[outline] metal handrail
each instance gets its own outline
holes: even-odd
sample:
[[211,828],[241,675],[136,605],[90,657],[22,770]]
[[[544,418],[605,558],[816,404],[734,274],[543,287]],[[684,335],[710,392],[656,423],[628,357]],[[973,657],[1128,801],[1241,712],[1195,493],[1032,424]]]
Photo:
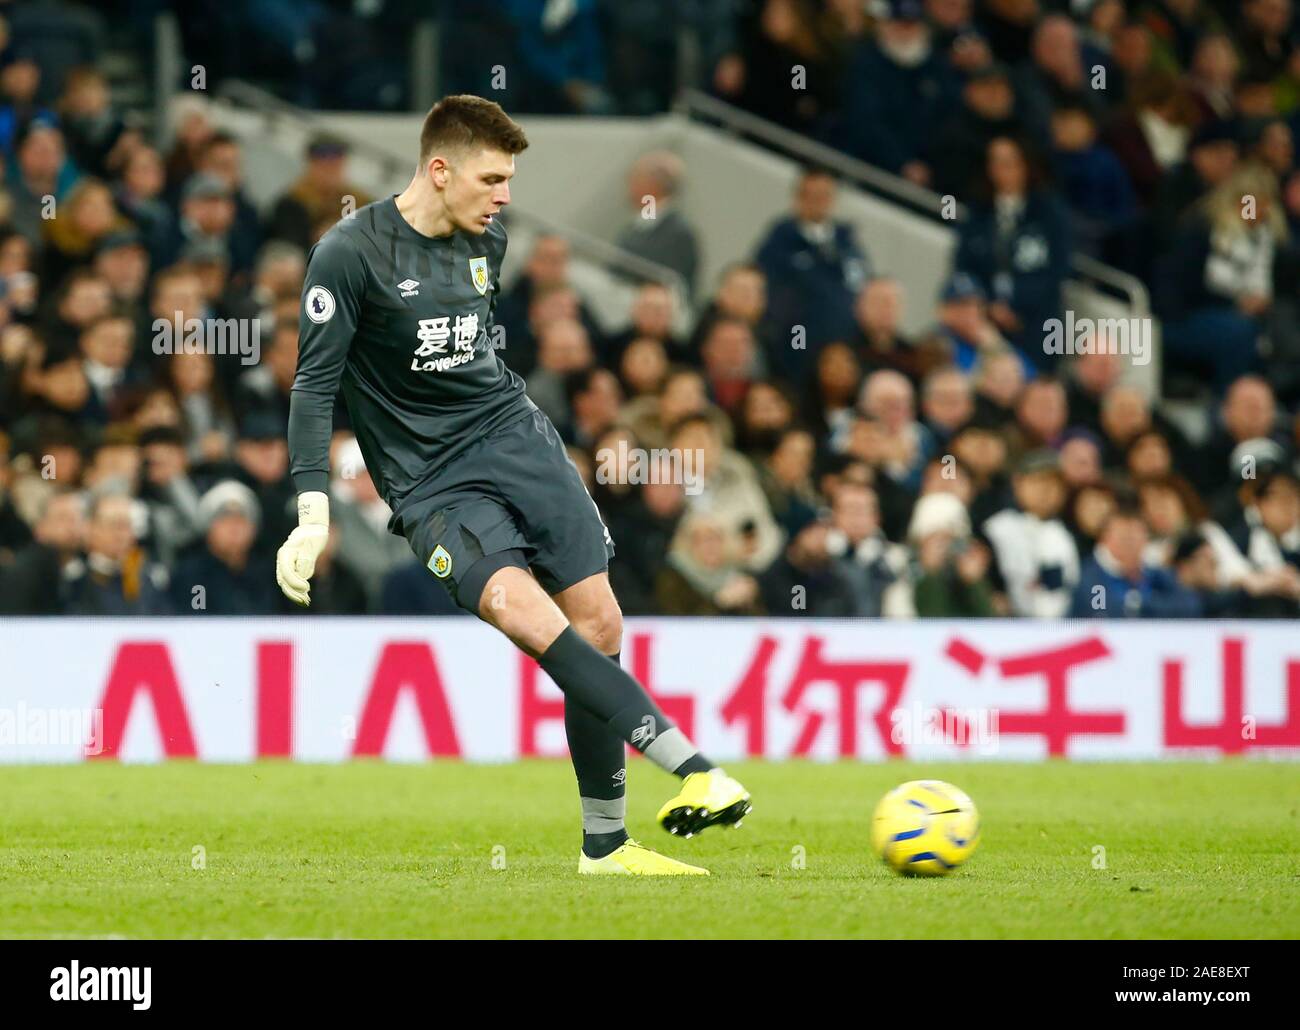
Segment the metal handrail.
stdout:
[[583,254],[599,264],[623,273],[627,278],[659,282],[678,293],[681,300],[688,300],[689,294],[685,278],[673,269],[625,250],[617,245],[575,229],[561,226],[535,213],[512,207],[506,211],[505,220],[523,223],[538,233],[565,238],[575,252]]
[[755,137],[777,148],[791,153],[807,163],[824,167],[897,200],[940,217],[943,207],[943,198],[936,193],[854,157],[715,98],[699,90],[689,89],[680,93],[674,104],[674,110],[687,116],[699,116],[720,122],[724,128]]
[[[687,302],[690,296],[685,278],[671,268],[626,251],[616,245],[572,228],[561,226],[540,215],[513,206],[506,212],[505,221],[525,224],[536,232],[564,238],[575,252],[630,279],[660,282],[676,292],[682,302]],[[216,91],[218,99],[263,114],[269,121],[281,117],[291,118],[307,126],[326,124],[316,113],[298,107],[268,91],[242,80],[227,80]],[[356,133],[329,126],[328,133],[345,141],[352,151],[378,163],[386,177],[399,179],[409,172],[408,163]]]
[[1136,277],[1104,263],[1088,255],[1076,252],[1071,259],[1071,268],[1074,273],[1093,282],[1110,288],[1126,296],[1135,316],[1147,316],[1151,311],[1149,291],[1144,283]]
[[[919,212],[943,220],[944,198],[935,192],[729,104],[697,89],[681,91],[673,109],[686,117],[697,117],[720,123],[724,128],[756,138],[805,162],[824,167],[877,194],[882,194]],[[1150,312],[1149,292],[1140,279],[1077,251],[1071,258],[1071,270],[1078,277],[1123,295],[1136,314],[1144,315]],[[954,212],[958,219],[965,218],[966,208],[958,203]]]
[[[222,82],[216,91],[217,99],[262,115],[271,128],[275,118],[289,118],[304,126],[325,126],[324,119],[317,113],[293,104],[262,88],[242,80],[231,79]],[[358,134],[338,130],[331,126],[327,130],[330,134],[346,141],[351,151],[380,164],[384,176],[400,178],[404,169],[409,170],[409,164]]]

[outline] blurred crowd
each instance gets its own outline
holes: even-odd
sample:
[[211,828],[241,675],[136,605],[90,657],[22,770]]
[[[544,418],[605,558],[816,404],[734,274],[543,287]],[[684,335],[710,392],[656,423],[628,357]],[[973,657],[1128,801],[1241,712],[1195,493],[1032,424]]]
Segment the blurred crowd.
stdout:
[[[565,437],[619,548],[610,575],[627,613],[857,616],[1292,617],[1300,613],[1300,489],[1296,461],[1300,411],[1281,404],[1270,379],[1250,371],[1232,379],[1212,402],[1207,434],[1190,435],[1122,377],[1126,361],[1106,339],[1090,353],[1042,362],[1008,340],[997,324],[991,299],[958,253],[928,330],[903,332],[904,284],[874,271],[869,249],[835,213],[837,183],[826,172],[811,168],[798,178],[788,214],[774,218],[752,255],[738,256],[699,303],[699,315],[679,334],[672,292],[658,284],[642,285],[632,304],[627,328],[603,335],[568,276],[564,241],[543,238],[498,311],[508,334],[507,357]],[[673,168],[668,155],[652,154],[632,166],[636,197],[647,167]]]
[[[738,17],[737,46],[716,63],[711,86],[722,98],[969,206],[962,261],[989,294],[994,321],[1011,342],[1038,356],[1042,320],[1059,310],[1059,285],[1072,251],[1090,254],[1143,279],[1165,324],[1166,384],[1179,391],[1209,380],[1219,393],[1243,373],[1263,372],[1289,402],[1300,397],[1300,247],[1300,177],[1294,142],[1300,123],[1300,27],[1292,0],[753,0]],[[791,89],[791,68],[807,71],[802,88]]]
[[[658,283],[638,285],[622,324],[607,325],[575,282],[566,241],[542,235],[496,303],[505,359],[560,430],[617,544],[610,576],[626,613],[857,616],[1293,617],[1300,613],[1300,365],[1277,321],[1294,299],[1289,224],[1299,194],[1290,165],[1291,12],[1287,1],[1059,4],[998,0],[889,4],[868,19],[857,4],[768,0],[751,10],[742,48],[719,59],[717,85],[766,115],[815,135],[851,124],[859,135],[868,158],[917,181],[956,191],[970,211],[929,328],[904,332],[905,284],[878,272],[871,245],[838,215],[835,177],[807,168],[751,253],[736,253],[715,282],[699,282],[699,233],[675,204],[690,172],[672,153],[645,153],[628,170],[629,203],[656,197],[656,219],[630,217],[619,243],[679,271],[692,289],[688,302]],[[126,124],[101,73],[10,47],[0,64],[0,598],[0,612],[57,614],[269,614],[288,610],[271,573],[274,552],[296,521],[285,434],[307,250],[340,215],[340,197],[370,200],[349,178],[346,143],[320,136],[306,146],[298,179],[269,206],[248,198],[240,139],[216,129],[201,106],[180,106],[171,147],[162,153]],[[1038,326],[1061,310],[1060,288],[1070,248],[1094,244],[1158,278],[1172,262],[1189,278],[1173,291],[1186,310],[1165,318],[1164,351],[1207,385],[1208,433],[1192,435],[1123,378],[1117,354],[1048,355]],[[313,581],[313,613],[453,614],[457,611],[401,538],[393,537],[340,402],[335,416],[331,538]],[[761,70],[826,39],[805,36],[814,7],[823,25],[843,25],[831,48],[867,65],[810,108],[764,107]],[[1056,66],[1071,41],[1110,71],[1104,101]],[[1232,59],[1222,88],[1194,91],[1196,55],[1216,46]],[[926,122],[929,73],[954,83],[953,126]],[[1086,160],[1068,161],[1042,143],[1087,137]],[[158,347],[157,320],[186,329],[193,346]],[[873,83],[874,108],[846,117],[854,83]],[[217,333],[256,324],[252,348]],[[1138,88],[1160,74],[1179,99]],[[1133,220],[1104,226],[1123,195]],[[1241,219],[1240,190],[1257,200],[1256,218]],[[1093,166],[1110,168],[1109,187],[1094,190]],[[1258,115],[1267,75],[1270,114]]]

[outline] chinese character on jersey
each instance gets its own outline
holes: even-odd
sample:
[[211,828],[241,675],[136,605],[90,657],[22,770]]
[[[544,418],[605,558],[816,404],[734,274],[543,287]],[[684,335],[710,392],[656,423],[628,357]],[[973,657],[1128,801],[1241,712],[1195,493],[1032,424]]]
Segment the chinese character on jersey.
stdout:
[[450,334],[449,324],[450,320],[449,315],[440,318],[420,319],[418,324],[417,337],[422,344],[415,353],[415,357],[424,357],[434,354],[443,354]]
[[478,316],[475,312],[468,315],[457,315],[454,327],[454,346],[457,351],[473,352],[474,343],[479,333]]

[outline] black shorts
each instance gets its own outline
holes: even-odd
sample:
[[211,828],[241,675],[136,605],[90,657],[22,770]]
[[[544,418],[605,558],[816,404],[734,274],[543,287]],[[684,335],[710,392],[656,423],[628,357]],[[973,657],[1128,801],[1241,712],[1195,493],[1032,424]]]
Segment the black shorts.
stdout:
[[[402,511],[401,529],[418,558],[462,606],[477,613],[478,595],[484,585],[483,568],[521,563],[511,559],[519,555],[548,593],[555,594],[606,568],[615,548],[598,510],[551,421],[539,410],[482,438],[435,475],[432,494]],[[498,556],[474,575],[467,575],[478,562]],[[461,585],[473,585],[473,596],[461,596]]]

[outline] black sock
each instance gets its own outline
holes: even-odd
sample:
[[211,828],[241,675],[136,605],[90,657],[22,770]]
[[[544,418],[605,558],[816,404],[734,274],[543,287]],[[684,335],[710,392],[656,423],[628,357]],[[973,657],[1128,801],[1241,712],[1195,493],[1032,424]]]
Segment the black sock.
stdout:
[[713,768],[713,764],[697,751],[681,765],[673,771],[675,775],[683,778],[696,772],[706,772]]
[[541,667],[565,694],[566,700],[574,701],[601,719],[620,737],[666,771],[684,776],[700,768],[711,768],[713,764],[699,757],[694,745],[666,717],[640,684],[594,648],[569,625],[538,660]]
[[[624,826],[625,810],[625,772],[626,744],[606,722],[566,696],[564,706],[565,729],[571,759],[578,783],[583,817],[583,852],[590,858],[602,858],[617,849],[629,836]],[[620,659],[618,654],[609,657],[618,666]]]

